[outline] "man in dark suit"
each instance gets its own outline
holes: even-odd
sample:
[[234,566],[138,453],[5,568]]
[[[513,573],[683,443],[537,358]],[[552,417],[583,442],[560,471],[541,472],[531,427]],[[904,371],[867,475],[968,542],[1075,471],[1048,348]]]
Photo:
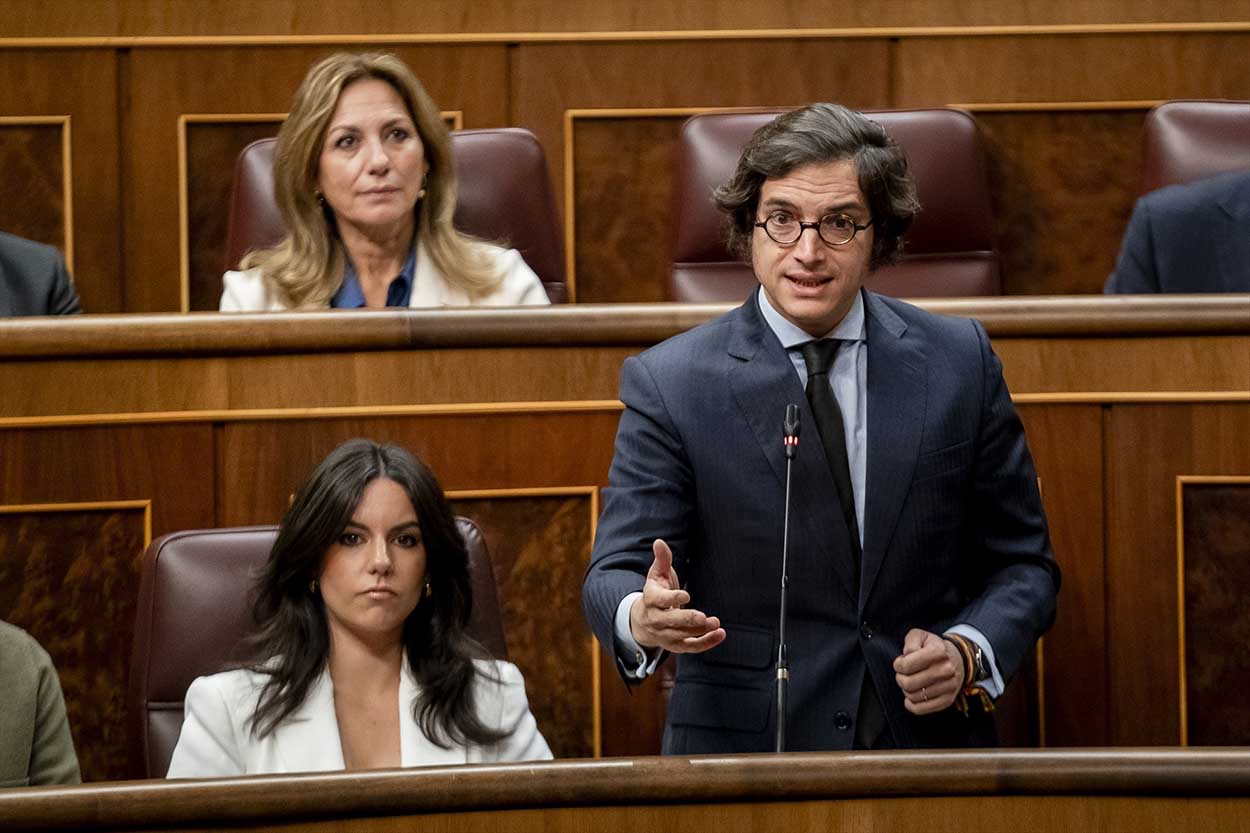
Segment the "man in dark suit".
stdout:
[[1250,171],[1224,174],[1190,183],[1166,187],[1143,196],[1137,202],[1124,237],[1114,273],[1110,275],[1103,290],[1109,294],[1250,292]]
[[70,314],[81,312],[79,299],[60,252],[53,247],[0,232],[0,317],[13,316]]
[[779,587],[785,479],[783,420],[787,403],[801,406],[802,444],[794,461],[789,548],[787,748],[792,750],[987,745],[994,743],[993,723],[981,704],[1000,693],[1053,619],[1059,575],[1054,563],[1031,455],[988,338],[977,322],[938,316],[860,289],[871,270],[892,260],[918,206],[902,153],[877,124],[846,108],[822,103],[784,115],[756,132],[744,151],[733,179],[716,193],[717,204],[731,216],[730,243],[751,262],[762,287],[741,307],[624,362],[620,394],[625,406],[583,597],[587,618],[629,683],[647,676],[667,651],[679,654],[664,740],[665,753],[764,751],[773,749]]

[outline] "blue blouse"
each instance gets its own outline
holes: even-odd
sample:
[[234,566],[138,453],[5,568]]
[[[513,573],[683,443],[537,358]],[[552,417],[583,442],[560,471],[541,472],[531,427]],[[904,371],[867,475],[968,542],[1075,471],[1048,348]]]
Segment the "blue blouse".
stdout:
[[[400,273],[389,284],[386,303],[386,307],[409,307],[414,280],[416,250],[413,246]],[[350,259],[346,259],[343,282],[331,300],[331,308],[358,308],[366,306],[366,302],[357,273]]]

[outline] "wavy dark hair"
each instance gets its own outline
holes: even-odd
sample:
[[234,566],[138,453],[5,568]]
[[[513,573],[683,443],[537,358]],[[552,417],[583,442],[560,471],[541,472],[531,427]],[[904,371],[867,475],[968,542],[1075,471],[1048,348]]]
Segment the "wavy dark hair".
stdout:
[[871,270],[898,260],[902,247],[902,238],[920,207],[904,153],[879,124],[860,113],[837,104],[819,103],[785,113],[756,130],[743,150],[732,178],[714,192],[713,199],[718,208],[729,215],[728,241],[731,252],[749,262],[761,190],[766,180],[783,177],[806,165],[848,160],[854,162],[859,185],[873,219],[874,237],[870,266]]
[[503,736],[479,721],[474,706],[475,657],[487,657],[485,650],[466,633],[473,603],[467,550],[441,486],[430,469],[404,447],[355,438],[339,446],[323,460],[297,492],[281,522],[275,543],[255,588],[254,617],[257,627],[246,643],[251,659],[248,669],[268,677],[260,693],[250,729],[256,737],[265,737],[302,704],[310,687],[325,668],[331,643],[323,598],[310,590],[310,582],[318,577],[325,554],[350,521],[368,484],[379,477],[393,480],[403,488],[415,509],[425,548],[427,577],[433,592],[407,617],[402,632],[403,648],[421,692],[412,706],[414,718],[428,740],[444,748],[467,743],[489,744]]

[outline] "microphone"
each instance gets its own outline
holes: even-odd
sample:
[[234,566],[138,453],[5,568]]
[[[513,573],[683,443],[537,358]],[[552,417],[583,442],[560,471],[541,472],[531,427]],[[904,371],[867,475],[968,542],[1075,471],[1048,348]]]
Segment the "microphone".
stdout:
[[800,431],[800,411],[796,404],[787,404],[785,412],[783,426],[783,440],[786,462],[785,492],[783,522],[782,562],[780,594],[778,655],[776,665],[776,729],[775,752],[785,752],[786,698],[789,678],[787,649],[785,635],[787,615],[788,563],[788,535],[791,495],[791,472],[793,459],[797,451]]
[[788,461],[793,458],[797,449],[800,431],[800,412],[798,406],[790,403],[786,408],[783,426],[783,441],[785,448],[785,455]]

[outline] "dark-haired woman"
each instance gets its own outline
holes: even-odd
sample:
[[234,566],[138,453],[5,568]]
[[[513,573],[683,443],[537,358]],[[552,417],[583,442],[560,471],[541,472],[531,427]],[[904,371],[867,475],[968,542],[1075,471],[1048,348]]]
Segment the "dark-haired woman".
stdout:
[[476,658],[484,654],[466,632],[472,602],[466,550],[439,484],[427,467],[402,448],[353,439],[329,454],[299,491],[283,520],[259,585],[255,611],[258,629],[249,641],[255,661],[248,667],[197,679],[188,690],[183,729],[169,767],[168,777],[206,777],[264,773],[382,768],[434,764],[544,759],[552,755],[530,712],[521,675],[513,664]]

